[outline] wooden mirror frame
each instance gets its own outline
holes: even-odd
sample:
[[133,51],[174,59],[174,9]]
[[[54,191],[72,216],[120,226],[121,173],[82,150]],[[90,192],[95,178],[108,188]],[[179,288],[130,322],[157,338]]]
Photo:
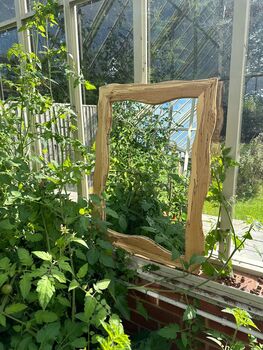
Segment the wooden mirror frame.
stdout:
[[[219,83],[217,78],[210,78],[212,79],[189,81],[173,81],[151,84],[111,84],[106,86],[100,87],[99,93],[98,114],[98,128],[96,138],[96,158],[93,190],[96,195],[101,196],[106,184],[109,168],[109,153],[110,135],[112,123],[112,103],[127,100],[139,102],[153,105],[165,103],[175,99],[186,98],[198,98],[197,109],[197,129],[192,149],[192,162],[188,197],[187,218],[185,236],[185,255],[181,257],[187,262],[192,255],[203,255],[205,241],[202,224],[202,211],[210,180],[210,150],[212,138],[217,122],[217,95]],[[109,238],[116,247],[122,248],[130,253],[158,263],[164,264],[173,267],[182,267],[180,260],[172,260],[170,251],[162,247],[151,239],[143,236],[124,234],[108,229]],[[105,218],[105,212],[103,208],[105,204],[102,200],[102,205],[100,209],[101,216]]]

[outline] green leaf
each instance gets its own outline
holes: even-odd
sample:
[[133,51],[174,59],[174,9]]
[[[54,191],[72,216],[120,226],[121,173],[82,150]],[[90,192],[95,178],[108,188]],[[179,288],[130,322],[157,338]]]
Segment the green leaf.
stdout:
[[8,270],[7,269],[9,268],[10,260],[8,257],[5,257],[1,259],[0,262],[0,269]]
[[107,215],[117,219],[119,218],[119,216],[116,211],[115,211],[110,208],[106,208],[105,211]]
[[42,266],[37,269],[34,269],[32,272],[28,273],[32,278],[41,277],[45,274],[46,274],[48,270],[48,266]]
[[68,290],[69,291],[73,290],[78,287],[79,287],[79,283],[75,280],[72,280],[70,283]]
[[181,254],[177,249],[173,248],[172,249],[172,260],[174,260],[178,259],[181,255]]
[[[48,324],[43,327],[42,328],[42,329],[37,332],[37,334],[36,338],[38,342],[42,344],[46,344],[50,342],[50,340],[53,340],[57,338],[59,334],[60,330],[60,323],[58,322],[53,322],[55,323]],[[46,350],[46,347],[41,347],[42,350],[42,348]],[[52,347],[51,348],[52,350]]]
[[127,319],[128,321],[130,318],[130,310],[128,305],[127,298],[123,295],[118,295],[117,300],[116,298],[115,304],[116,308],[120,311],[121,315]]
[[56,313],[50,311],[44,310],[38,310],[35,314],[35,318],[37,323],[39,324],[46,323],[50,323],[54,322],[58,320],[58,317]]
[[24,298],[22,299],[26,299],[31,289],[31,276],[26,274],[24,274],[21,279],[19,283],[19,285],[22,297]]
[[85,298],[84,311],[85,316],[88,320],[92,316],[95,310],[97,303],[96,299],[93,297],[89,295],[88,294]]
[[196,318],[197,313],[196,308],[191,305],[190,306],[189,304],[184,312],[183,317],[183,321],[188,321],[193,319]]
[[67,307],[71,307],[70,301],[66,298],[61,296],[62,295],[58,295],[57,298],[58,302],[62,305]]
[[96,311],[91,319],[90,323],[96,326],[94,327],[99,327],[104,320],[106,319],[107,315],[107,310],[103,307],[100,305],[99,304],[97,309],[96,307]]
[[88,90],[96,90],[96,86],[92,84],[88,81],[86,80],[84,83],[85,89]]
[[189,265],[193,265],[195,264],[199,265],[205,262],[208,259],[204,256],[194,255],[190,258]]
[[75,242],[82,245],[83,246],[87,248],[88,248],[88,246],[86,242],[82,239],[76,237],[72,237],[70,240],[71,242]]
[[85,348],[87,344],[86,338],[82,337],[81,337],[79,338],[78,338],[74,340],[70,343],[72,347],[73,346],[75,348]]
[[162,337],[168,339],[176,339],[177,335],[177,334],[180,330],[180,326],[176,324],[171,324],[169,325],[164,327],[157,331],[157,334]]
[[99,258],[99,253],[97,249],[93,247],[93,248],[90,249],[87,254],[88,263],[91,265],[93,265],[98,262]]
[[50,261],[51,263],[52,259],[52,255],[46,252],[42,251],[33,251],[32,253],[38,257],[39,258],[45,261]]
[[43,33],[47,32],[46,31],[44,26],[43,25],[39,25],[38,24],[37,29]]
[[18,313],[23,311],[28,307],[24,304],[20,303],[15,303],[10,305],[5,308],[5,313],[7,314],[11,314]]
[[101,255],[100,253],[99,259],[100,261],[104,266],[114,268],[115,266],[114,260],[113,259],[111,255],[109,255],[102,253]]
[[111,281],[112,280],[107,279],[103,279],[105,280],[102,280],[98,282],[94,285],[94,289],[99,290],[103,290],[107,289]]
[[0,222],[0,230],[13,230],[14,226],[15,227],[14,225],[10,223],[9,219],[6,219]]
[[253,238],[250,232],[250,231],[247,232],[241,237],[247,240],[253,240]]
[[23,248],[18,248],[17,251],[19,259],[22,265],[29,266],[31,266],[33,263],[33,259],[31,255],[28,250],[27,250]]
[[14,325],[13,328],[15,332],[20,333],[22,330],[22,326],[20,325]]
[[55,289],[52,283],[49,278],[45,275],[37,282],[37,287],[36,291],[38,292],[38,296],[40,305],[43,309],[45,309],[55,292]]
[[100,239],[97,239],[97,244],[102,248],[108,250],[112,250],[113,246],[112,245],[109,241]]
[[43,238],[43,237],[41,233],[33,233],[35,234],[30,235],[32,234],[27,235],[25,238],[27,241],[32,242],[38,242],[44,239]]
[[181,332],[181,339],[184,346],[186,348],[188,344],[188,338],[187,334],[183,332],[182,334]]
[[81,279],[81,278],[85,277],[86,273],[87,275],[88,269],[88,263],[87,263],[82,266],[80,268],[77,274],[77,277]]
[[202,264],[202,270],[204,273],[205,274],[209,276],[214,276],[218,273],[216,268],[208,261],[206,261],[206,262]]
[[2,314],[0,314],[0,325],[3,325],[1,326],[6,327],[6,317]]
[[242,326],[247,327],[249,328],[250,326],[254,328],[258,329],[258,328],[254,322],[252,320],[251,316],[247,311],[240,308],[227,308],[221,311],[231,314],[234,316],[236,323],[238,327]]
[[6,274],[0,274],[0,287],[2,287],[2,286],[8,279],[8,275]]
[[156,233],[157,231],[157,229],[149,226],[141,226],[141,230],[142,229],[147,232]]
[[59,260],[58,263],[59,268],[62,270],[70,272],[72,275],[73,273],[72,269],[69,263],[63,260]]
[[61,283],[66,283],[66,278],[63,272],[62,272],[58,270],[52,270],[52,276]]
[[80,260],[87,261],[87,257],[86,256],[81,249],[76,249],[75,252],[76,255]]
[[148,313],[144,306],[142,302],[138,301],[136,303],[136,309],[140,315],[142,315],[147,321],[148,319]]
[[125,216],[121,214],[119,217],[119,225],[122,231],[125,231],[126,230],[128,225],[127,222],[126,218]]

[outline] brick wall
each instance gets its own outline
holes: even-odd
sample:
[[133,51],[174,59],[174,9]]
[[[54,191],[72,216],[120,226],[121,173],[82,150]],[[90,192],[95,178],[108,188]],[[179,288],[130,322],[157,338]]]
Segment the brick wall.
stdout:
[[[183,322],[182,322],[184,310],[178,307],[160,299],[146,294],[142,292],[132,290],[128,297],[128,302],[131,313],[131,317],[130,321],[126,321],[124,325],[127,333],[132,335],[142,330],[156,330],[171,323],[176,323],[183,326]],[[195,300],[198,309],[233,322],[233,317],[230,315],[222,312],[220,307],[208,302],[201,300]],[[192,298],[187,297],[187,302],[185,296],[168,290],[164,290],[164,288],[157,285],[151,284],[151,289],[155,287],[160,295],[164,296],[170,300],[178,301],[185,304],[194,302]],[[233,335],[234,329],[228,327],[208,319],[203,319],[203,323],[207,329],[213,329],[229,335]],[[201,343],[200,350],[214,350],[219,349],[210,344],[204,333],[197,338]],[[141,302],[148,313],[148,319],[146,319],[137,312],[137,303]],[[238,331],[237,338],[246,342],[248,338],[246,334],[239,332]],[[254,320],[260,330],[263,332],[263,321]],[[177,350],[176,344],[174,344],[172,349]],[[161,292],[158,291],[161,287]]]

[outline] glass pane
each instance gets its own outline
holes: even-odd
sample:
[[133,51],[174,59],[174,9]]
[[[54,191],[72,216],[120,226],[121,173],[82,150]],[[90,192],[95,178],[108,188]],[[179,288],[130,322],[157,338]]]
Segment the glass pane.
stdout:
[[[52,79],[57,82],[52,83],[52,91],[55,102],[69,102],[68,84],[67,79],[65,75],[65,70],[67,67],[67,61],[66,52],[58,53],[61,47],[65,47],[65,37],[64,16],[63,12],[58,12],[55,19],[59,23],[48,27],[48,35],[43,37],[44,36],[39,35],[33,30],[31,30],[31,36],[32,46],[35,52],[37,51],[42,64],[43,72],[46,76],[49,76],[49,69],[51,70],[50,74]],[[50,51],[49,56],[47,53],[49,49]]]
[[[13,28],[5,31],[0,32],[0,63],[5,63],[7,59],[6,60],[6,55],[8,51],[14,43],[17,43],[18,41],[17,29]],[[8,94],[8,90],[7,86],[4,85],[0,75],[0,98],[3,99],[7,98]],[[9,75],[8,78],[10,78]]]
[[187,1],[173,0],[165,2],[161,2],[157,0],[150,0],[150,50],[151,72],[150,81],[155,82],[164,80],[179,79],[199,79],[217,76],[224,78],[228,78],[229,73],[232,30],[233,8],[233,1],[229,0],[197,1],[193,2]]
[[3,61],[6,54],[8,50],[13,44],[18,42],[18,40],[17,29],[15,28],[0,32],[0,61]]
[[[235,212],[235,218],[244,222],[248,219],[257,221],[263,223],[263,126],[263,44],[262,40],[263,32],[263,4],[261,0],[251,0],[250,19],[247,59],[244,101],[240,153],[240,162],[237,185]],[[238,256],[263,263],[263,228],[256,227],[251,233],[254,241],[246,241],[246,249],[240,252]]]
[[[80,23],[80,35],[81,67],[86,78],[98,87],[107,83],[111,83],[115,82],[122,83],[133,82],[133,44],[132,11],[132,0],[112,0],[104,1],[101,0],[97,1],[90,1],[83,6],[79,7],[78,11]],[[89,91],[85,93],[86,104],[97,104],[98,96],[98,89],[94,91]]]
[[15,9],[14,0],[0,0],[0,22],[11,19],[15,17]]

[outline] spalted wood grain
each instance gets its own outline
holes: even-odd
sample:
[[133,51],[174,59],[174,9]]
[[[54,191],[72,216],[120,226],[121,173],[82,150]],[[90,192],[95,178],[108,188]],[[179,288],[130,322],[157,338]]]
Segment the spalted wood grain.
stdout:
[[178,267],[182,268],[182,264],[180,262],[172,260],[171,252],[156,243],[151,239],[147,237],[135,235],[131,235],[123,234],[113,230],[109,229],[107,232],[111,242],[117,247],[123,249],[127,251],[133,255],[142,257],[150,261],[167,265],[171,267]]
[[143,103],[152,104],[159,104],[171,101],[175,99],[184,98],[195,98],[199,96],[212,82],[215,78],[211,79],[204,80],[186,81],[169,81],[153,84],[111,84],[104,86],[100,88],[100,94],[105,96],[107,98],[112,102],[129,100]]
[[197,130],[192,150],[192,156],[191,173],[188,194],[188,198],[187,219],[185,237],[185,255],[187,261],[193,254],[202,255],[204,254],[204,236],[202,224],[202,211],[208,188],[210,181],[210,150],[212,137],[216,126],[217,94],[217,82],[215,82],[199,96],[197,107]]
[[212,142],[217,144],[220,143],[220,135],[222,130],[224,119],[224,114],[222,102],[223,88],[223,82],[219,81],[218,84],[216,106],[217,111],[215,112],[217,113],[216,120],[216,124],[214,132],[212,138]]
[[[186,240],[185,255],[184,259],[188,260],[193,254],[200,255],[204,254],[204,237],[202,225],[202,210],[209,183],[210,175],[210,151],[211,141],[216,125],[218,78],[213,79],[190,81],[172,81],[155,84],[113,84],[101,87],[98,108],[98,130],[96,140],[96,158],[94,178],[94,193],[100,196],[104,191],[109,169],[109,150],[110,134],[112,122],[112,102],[130,100],[150,104],[160,104],[180,98],[198,98],[197,115],[197,128],[196,135],[192,151],[192,165],[188,195],[188,210],[185,236]],[[108,232],[110,238],[116,246],[121,247],[133,254],[143,256],[148,259],[171,266],[177,266],[182,265],[178,262],[171,261],[171,253],[146,237],[121,234],[110,229]],[[103,217],[104,210],[99,211]]]

